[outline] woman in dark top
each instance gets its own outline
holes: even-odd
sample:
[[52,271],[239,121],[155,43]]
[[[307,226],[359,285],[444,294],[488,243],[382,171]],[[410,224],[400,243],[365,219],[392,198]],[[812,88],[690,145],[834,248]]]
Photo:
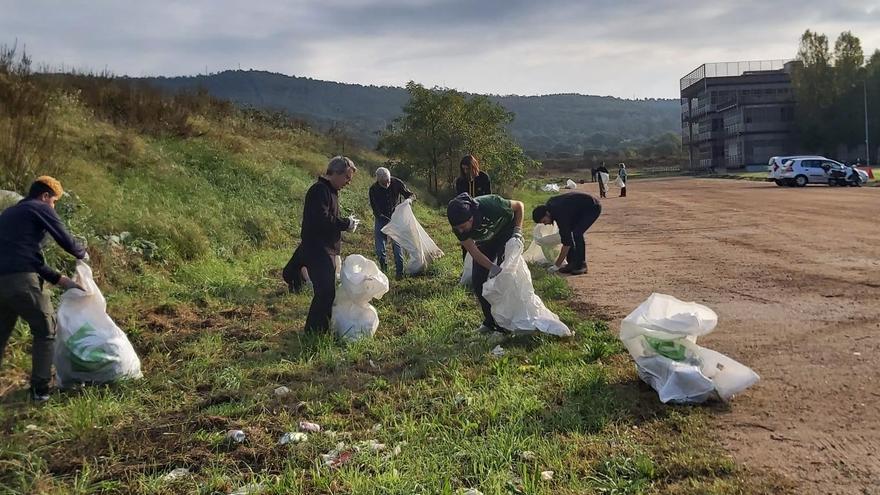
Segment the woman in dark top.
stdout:
[[478,159],[471,155],[465,155],[460,162],[460,175],[455,182],[455,187],[456,195],[463,193],[467,193],[472,197],[476,197],[491,194],[491,182],[488,174],[480,170]]

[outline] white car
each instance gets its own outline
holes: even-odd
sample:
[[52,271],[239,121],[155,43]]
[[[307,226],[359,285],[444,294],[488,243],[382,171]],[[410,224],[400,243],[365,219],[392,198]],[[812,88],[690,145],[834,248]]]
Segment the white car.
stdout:
[[[846,168],[845,164],[820,156],[804,156],[795,156],[772,157],[768,166],[768,181],[773,181],[779,186],[785,185],[802,187],[811,183],[816,184],[829,184],[829,172],[833,169],[841,170]],[[858,170],[863,183],[867,182],[868,176],[866,172]]]

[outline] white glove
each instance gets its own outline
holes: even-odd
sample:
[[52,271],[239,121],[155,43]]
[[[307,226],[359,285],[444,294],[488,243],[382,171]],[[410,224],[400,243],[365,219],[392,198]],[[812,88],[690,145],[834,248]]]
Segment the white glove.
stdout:
[[348,217],[349,222],[349,226],[347,230],[349,232],[354,233],[359,225],[360,221],[352,215]]
[[553,264],[547,269],[550,274],[558,272],[561,267],[555,264]]
[[493,263],[489,271],[489,277],[490,279],[495,277],[496,276],[502,271],[501,267],[496,264]]

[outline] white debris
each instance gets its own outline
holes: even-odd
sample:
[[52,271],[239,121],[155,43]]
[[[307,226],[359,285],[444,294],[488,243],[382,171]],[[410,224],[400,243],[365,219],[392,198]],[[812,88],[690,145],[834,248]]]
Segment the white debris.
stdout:
[[548,481],[552,480],[554,475],[554,471],[542,471],[541,474],[541,479],[544,481]]
[[187,468],[175,468],[170,472],[164,475],[162,478],[165,481],[173,481],[189,476],[190,472]]
[[265,492],[266,488],[263,484],[249,484],[245,485],[230,493],[230,495],[257,495]]
[[289,395],[291,391],[288,387],[284,386],[280,386],[274,389],[274,395],[277,397],[283,397]]
[[26,431],[34,431],[39,429],[39,427],[33,424],[27,424],[25,428]]
[[376,423],[371,427],[371,431],[374,432],[378,432],[382,430],[382,426],[380,423]]
[[306,421],[299,421],[299,429],[303,431],[316,433],[322,430],[321,426],[318,424]]
[[226,433],[226,438],[233,441],[237,443],[241,443],[245,441],[246,437],[245,431],[234,429],[230,430]]
[[524,460],[529,461],[533,461],[536,457],[535,453],[532,451],[523,451],[520,455],[520,457]]
[[364,445],[370,450],[376,452],[382,451],[386,448],[386,444],[379,442],[373,439],[366,441]]
[[286,432],[280,439],[278,444],[283,445],[290,443],[296,443],[305,442],[308,440],[308,436],[306,433],[298,432]]
[[496,345],[491,351],[491,354],[496,357],[500,357],[505,355],[506,353],[505,349],[500,345]]
[[460,489],[459,491],[459,495],[483,495],[483,493],[476,489],[472,488],[470,489]]

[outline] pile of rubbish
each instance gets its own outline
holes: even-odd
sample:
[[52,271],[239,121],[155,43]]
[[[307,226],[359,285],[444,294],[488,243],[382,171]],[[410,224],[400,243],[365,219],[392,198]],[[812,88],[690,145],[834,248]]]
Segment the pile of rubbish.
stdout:
[[381,230],[399,245],[406,254],[407,262],[405,268],[406,273],[412,275],[423,273],[429,266],[431,262],[443,256],[443,252],[430,237],[414,216],[412,209],[412,198],[405,200],[398,205],[393,212],[389,223]]
[[729,400],[758,381],[760,377],[749,368],[722,354],[697,345],[697,337],[713,332],[718,320],[716,313],[707,307],[693,302],[684,302],[668,295],[654,293],[621,322],[620,338],[634,359],[640,378],[657,391],[662,403],[701,403],[711,399]]
[[369,303],[373,298],[380,299],[389,289],[389,279],[379,268],[375,262],[360,255],[348,255],[342,264],[341,275],[341,285],[337,292],[332,311],[331,327],[338,336],[351,341],[373,336],[378,328],[379,322],[377,310]]

